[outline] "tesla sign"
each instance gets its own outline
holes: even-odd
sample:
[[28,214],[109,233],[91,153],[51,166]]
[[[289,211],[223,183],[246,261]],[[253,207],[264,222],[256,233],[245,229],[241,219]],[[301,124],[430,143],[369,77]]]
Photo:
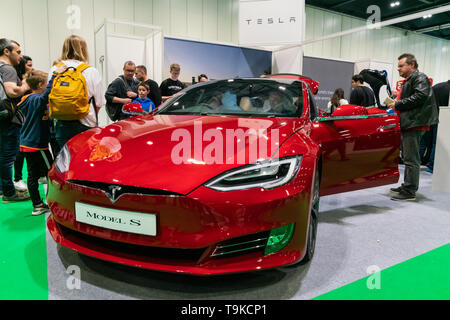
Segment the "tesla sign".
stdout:
[[303,40],[304,18],[304,11],[305,9],[304,0],[275,0],[247,1],[241,0],[239,10],[239,37],[240,45],[275,45],[299,43]]

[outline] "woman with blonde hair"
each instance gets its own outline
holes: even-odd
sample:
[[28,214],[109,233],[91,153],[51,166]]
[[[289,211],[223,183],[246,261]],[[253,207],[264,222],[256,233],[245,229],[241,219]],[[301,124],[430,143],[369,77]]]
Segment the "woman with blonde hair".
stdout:
[[[64,146],[66,142],[76,135],[95,127],[98,126],[98,112],[105,103],[104,91],[100,74],[94,67],[90,66],[81,73],[85,77],[88,96],[90,101],[94,98],[90,104],[89,114],[84,118],[80,120],[57,120],[56,125],[56,139],[60,148]],[[89,58],[87,43],[82,37],[75,35],[70,35],[65,39],[62,50],[62,56],[56,61],[60,62],[53,66],[49,74],[49,78],[54,73],[58,65],[63,64],[70,68],[76,68],[83,64],[88,64]]]

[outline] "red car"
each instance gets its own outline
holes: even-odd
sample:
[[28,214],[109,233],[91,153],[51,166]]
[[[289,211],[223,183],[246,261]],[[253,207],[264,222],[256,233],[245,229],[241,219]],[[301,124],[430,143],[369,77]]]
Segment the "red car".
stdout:
[[400,138],[398,116],[378,109],[369,110],[356,106],[342,106],[329,116],[324,116],[315,105],[313,96],[318,90],[318,82],[296,75],[275,75],[267,78],[212,81],[190,87],[175,96],[151,114],[135,115],[139,108],[124,106],[135,116],[102,128],[92,129],[73,138],[61,151],[49,173],[49,185],[47,200],[52,212],[47,222],[49,231],[57,243],[86,255],[126,265],[168,272],[207,275],[252,271],[295,264],[313,258],[318,221],[320,196],[396,183],[399,178],[398,165]]

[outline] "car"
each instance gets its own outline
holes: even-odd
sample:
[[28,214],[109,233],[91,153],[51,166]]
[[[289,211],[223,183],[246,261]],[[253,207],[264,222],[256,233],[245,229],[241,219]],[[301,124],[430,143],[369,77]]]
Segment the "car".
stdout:
[[311,260],[314,253],[318,225],[320,197],[333,194],[396,183],[399,179],[400,129],[398,115],[351,105],[340,106],[329,116],[317,109],[314,99],[320,85],[316,81],[299,75],[279,74],[255,79],[250,78],[219,80],[194,85],[178,93],[150,114],[144,114],[138,105],[123,106],[131,117],[102,128],[95,128],[73,137],[62,149],[49,172],[47,201],[52,211],[47,221],[48,231],[57,243],[82,254],[112,262],[145,269],[202,276],[247,272],[300,264]]

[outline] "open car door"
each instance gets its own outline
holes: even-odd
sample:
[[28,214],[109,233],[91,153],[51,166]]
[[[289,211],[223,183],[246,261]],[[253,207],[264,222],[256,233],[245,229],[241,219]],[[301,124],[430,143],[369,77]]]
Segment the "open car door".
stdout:
[[316,118],[313,124],[311,138],[321,146],[322,158],[322,171],[321,196],[396,183],[399,179],[398,162],[399,158],[401,137],[398,115],[382,112],[373,114],[369,114],[366,108],[352,105],[345,105],[336,109],[332,116]]

